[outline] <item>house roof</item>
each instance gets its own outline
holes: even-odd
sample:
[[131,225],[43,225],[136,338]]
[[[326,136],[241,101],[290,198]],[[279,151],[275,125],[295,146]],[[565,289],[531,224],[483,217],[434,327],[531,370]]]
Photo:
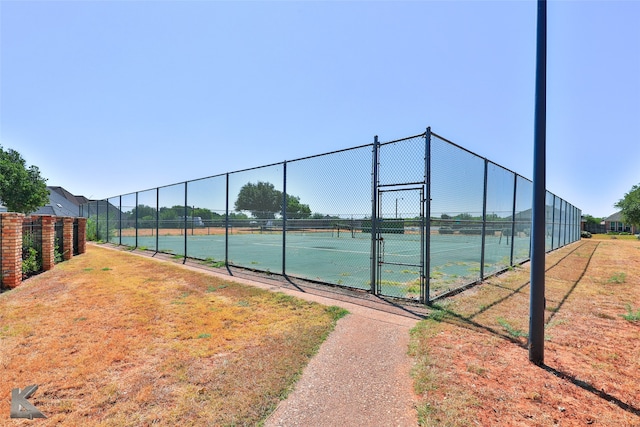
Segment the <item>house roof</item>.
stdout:
[[613,222],[613,221],[617,222],[621,222],[623,221],[622,216],[622,212],[620,211],[611,215],[603,220],[606,222]]
[[45,206],[41,207],[36,211],[31,214],[37,215],[50,215],[70,217],[75,217],[79,216],[79,199],[87,199],[82,196],[74,196],[62,187],[46,187],[49,191],[49,202]]
[[77,206],[89,202],[89,199],[84,196],[77,196],[72,194],[68,191],[62,187],[58,186],[49,186],[47,187],[50,191],[54,191]]

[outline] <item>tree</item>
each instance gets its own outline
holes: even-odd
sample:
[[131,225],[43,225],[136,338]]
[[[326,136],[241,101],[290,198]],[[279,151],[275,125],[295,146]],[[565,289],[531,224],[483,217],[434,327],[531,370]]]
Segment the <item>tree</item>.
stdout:
[[273,184],[259,181],[257,184],[247,183],[241,188],[234,206],[236,211],[240,211],[245,210],[250,211],[253,217],[258,218],[273,219],[276,213],[281,211],[282,199],[282,193],[278,190],[276,190]]
[[628,193],[614,205],[617,208],[621,209],[623,221],[629,225],[640,226],[640,184],[634,185]]
[[300,198],[295,196],[287,196],[287,219],[297,219],[308,218],[311,216],[311,212],[310,207],[306,204],[300,204]]
[[47,204],[49,200],[49,192],[46,186],[46,179],[41,177],[38,167],[34,166],[27,167],[25,161],[19,153],[12,149],[5,150],[0,145],[0,199],[8,211],[28,214]]
[[602,221],[604,219],[591,216],[593,215],[585,214],[584,217],[585,222],[588,224],[599,225]]
[[[283,196],[282,192],[276,189],[273,184],[259,181],[257,184],[247,183],[241,188],[234,206],[236,211],[250,211],[254,218],[273,219],[275,215],[282,212],[282,202]],[[307,218],[311,215],[311,211],[308,205],[300,203],[300,198],[292,195],[287,195],[287,218]]]

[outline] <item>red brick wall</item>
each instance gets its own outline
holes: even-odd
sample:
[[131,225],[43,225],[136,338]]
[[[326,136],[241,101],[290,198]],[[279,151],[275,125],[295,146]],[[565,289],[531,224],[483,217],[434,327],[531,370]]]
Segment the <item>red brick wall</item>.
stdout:
[[[0,254],[1,264],[1,275],[0,280],[2,287],[15,288],[22,282],[22,228],[25,215],[18,213],[0,213],[1,250]],[[86,250],[86,218],[79,218],[63,217],[63,260],[70,260],[73,255],[73,234],[74,221],[78,221],[78,253],[83,254]],[[55,263],[55,224],[58,218],[51,216],[41,215],[42,223],[42,263],[44,271],[52,269]]]
[[83,255],[86,251],[86,230],[87,218],[75,218],[78,223],[78,253]]
[[22,224],[24,215],[17,213],[2,213],[1,226],[0,230],[2,234],[1,254],[2,282],[3,287],[14,288],[20,284],[22,280]]
[[56,218],[52,216],[46,216],[38,216],[41,218],[42,230],[42,267],[45,272],[53,268],[55,263],[55,228]]
[[63,220],[63,245],[64,251],[63,256],[63,260],[70,260],[73,255],[73,228],[74,218],[69,217],[65,217]]

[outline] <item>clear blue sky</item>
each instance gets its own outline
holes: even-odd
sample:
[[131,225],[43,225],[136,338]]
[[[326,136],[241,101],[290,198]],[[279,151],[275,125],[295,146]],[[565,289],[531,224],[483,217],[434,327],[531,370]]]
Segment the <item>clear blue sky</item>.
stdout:
[[[50,185],[61,185],[76,194],[100,198],[369,143],[376,134],[383,141],[421,133],[428,125],[439,134],[526,177],[532,178],[536,5],[534,1],[293,2],[143,1],[0,1],[0,145],[18,150],[29,164],[37,165]],[[547,188],[593,216],[607,216],[615,211],[613,204],[640,181],[640,1],[550,1],[548,5],[548,85]]]

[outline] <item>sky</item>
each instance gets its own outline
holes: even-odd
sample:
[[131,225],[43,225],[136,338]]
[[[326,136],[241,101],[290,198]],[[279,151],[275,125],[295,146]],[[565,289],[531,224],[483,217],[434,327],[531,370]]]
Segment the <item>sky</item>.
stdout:
[[[98,199],[371,143],[376,134],[382,142],[423,133],[426,128],[529,179],[533,177],[536,14],[535,1],[149,1],[16,1],[0,0],[0,145],[20,151],[27,164],[38,166],[48,185],[62,186],[74,194]],[[615,212],[614,204],[640,180],[640,1],[548,1],[548,25],[546,165],[546,188],[594,217],[605,217]]]

